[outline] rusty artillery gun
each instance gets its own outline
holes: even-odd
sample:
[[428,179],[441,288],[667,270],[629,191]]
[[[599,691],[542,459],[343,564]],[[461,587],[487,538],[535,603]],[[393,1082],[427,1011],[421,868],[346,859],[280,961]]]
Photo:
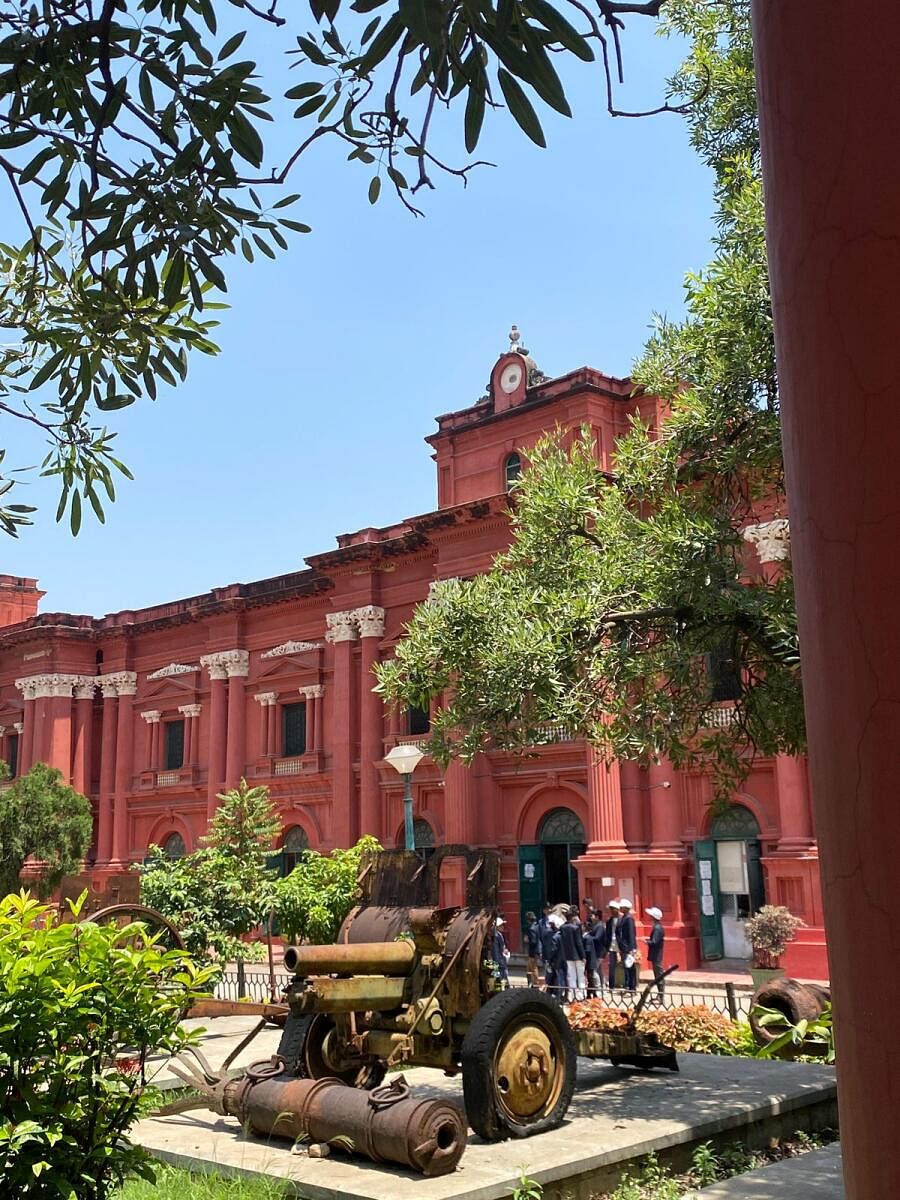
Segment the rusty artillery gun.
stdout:
[[[314,1079],[333,1076],[362,1089],[377,1086],[390,1066],[420,1065],[440,1068],[452,1075],[461,1071],[467,1116],[473,1129],[486,1140],[525,1136],[557,1127],[563,1120],[575,1086],[576,1041],[560,1005],[537,989],[501,989],[491,952],[499,872],[497,855],[454,845],[441,848],[426,862],[410,851],[384,851],[366,860],[361,873],[362,902],[348,915],[333,946],[291,946],[285,950],[284,965],[295,976],[284,992],[290,1011],[278,1051],[291,1074]],[[441,874],[454,867],[465,874],[465,905],[440,907]]]

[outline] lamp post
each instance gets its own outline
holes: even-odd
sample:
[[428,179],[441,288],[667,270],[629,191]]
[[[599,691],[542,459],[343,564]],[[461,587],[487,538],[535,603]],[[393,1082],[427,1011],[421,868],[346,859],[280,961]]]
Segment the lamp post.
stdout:
[[384,761],[388,763],[404,778],[404,821],[405,849],[415,851],[415,840],[413,818],[413,801],[411,781],[412,774],[424,755],[416,744],[401,744],[394,747],[385,757]]

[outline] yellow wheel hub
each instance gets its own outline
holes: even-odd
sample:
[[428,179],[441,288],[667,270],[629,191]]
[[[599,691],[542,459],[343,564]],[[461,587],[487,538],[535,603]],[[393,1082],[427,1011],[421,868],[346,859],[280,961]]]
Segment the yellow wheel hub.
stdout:
[[500,1104],[514,1119],[535,1118],[552,1109],[558,1097],[563,1080],[557,1049],[549,1032],[537,1023],[527,1022],[512,1028],[500,1041],[494,1056],[494,1087]]

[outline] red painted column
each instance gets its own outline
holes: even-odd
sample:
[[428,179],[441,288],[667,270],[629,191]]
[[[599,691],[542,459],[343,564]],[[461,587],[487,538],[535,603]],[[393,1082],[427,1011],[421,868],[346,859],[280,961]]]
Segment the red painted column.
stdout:
[[198,720],[201,710],[201,704],[190,704],[179,707],[179,712],[183,715],[185,723],[184,755],[183,762],[183,767],[190,767],[194,765],[197,753]]
[[607,765],[590,744],[586,749],[587,763],[589,822],[588,836],[589,840],[588,853],[626,853],[619,764],[616,760]]
[[208,668],[210,679],[210,716],[207,794],[207,813],[210,818],[217,808],[217,796],[224,782],[226,763],[225,759],[227,711],[226,702],[225,665],[219,661],[217,654],[201,658],[201,664]]
[[642,852],[647,849],[648,839],[646,815],[645,811],[647,794],[646,774],[637,762],[622,760],[620,764],[620,782],[622,798],[623,826],[623,837],[630,851]]
[[326,614],[327,629],[326,640],[332,644],[334,685],[332,699],[333,722],[331,728],[332,752],[332,836],[335,846],[350,846],[353,825],[352,816],[354,807],[352,723],[348,717],[351,711],[353,642],[357,635],[356,617],[352,611]]
[[125,866],[129,860],[128,797],[132,783],[134,713],[130,698],[136,693],[136,675],[132,672],[119,672],[114,676],[118,699],[116,730],[115,787],[113,808],[112,861],[119,866]]
[[245,680],[249,673],[249,653],[243,649],[229,652],[231,656],[227,664],[228,685],[227,738],[226,767],[226,789],[236,788],[245,773],[246,765],[245,724],[246,711]]
[[75,686],[75,725],[73,755],[72,786],[82,795],[89,795],[92,783],[91,775],[93,727],[93,698],[97,682],[92,678],[80,680]]
[[683,851],[680,778],[669,760],[664,759],[657,763],[652,763],[648,770],[648,790],[650,801],[651,851],[669,854]]
[[448,765],[444,780],[444,840],[446,844],[458,844],[475,845],[478,839],[475,788],[475,781],[472,767],[455,758]]
[[794,853],[807,851],[814,843],[806,764],[804,759],[785,755],[777,755],[775,762],[781,833],[778,845],[779,852]]
[[49,677],[47,690],[45,726],[45,760],[47,764],[59,770],[65,782],[71,782],[72,766],[72,749],[73,687],[78,677],[70,675],[57,675]]
[[257,729],[257,757],[262,757],[266,755],[268,750],[268,725],[270,717],[270,707],[276,697],[274,692],[256,693],[254,698],[259,706],[259,715]]
[[98,682],[103,696],[99,792],[98,801],[98,825],[97,842],[98,863],[107,864],[112,856],[113,794],[115,787],[115,765],[117,710],[117,692],[114,677],[101,677]]
[[278,742],[279,712],[276,693],[270,693],[271,698],[268,702],[265,710],[267,715],[266,734],[266,753],[271,758],[277,757],[279,751]]
[[380,826],[380,789],[377,765],[384,757],[382,698],[371,690],[377,685],[372,669],[378,658],[379,643],[384,634],[384,609],[371,605],[356,610],[361,641],[360,728],[360,787],[358,832],[360,836],[367,834],[378,834]]
[[816,5],[755,0],[753,4],[771,279],[807,721],[811,787],[819,846],[840,1064],[838,1083],[846,1200],[873,1200],[900,1195],[900,1156],[890,1152],[896,1140],[900,1045],[884,1035],[884,999],[900,992],[900,964],[896,929],[900,898],[897,858],[900,822],[895,796],[900,772],[900,625],[896,611],[900,585],[900,511],[897,464],[900,460],[900,411],[896,405],[897,313],[900,309],[900,107],[896,72],[900,54],[900,7],[875,0],[820,0]]
[[25,774],[33,764],[35,717],[35,685],[32,679],[16,680],[16,686],[23,694],[23,724],[22,743],[20,749],[20,760],[19,775]]
[[140,716],[148,726],[148,743],[145,764],[145,769],[155,771],[159,769],[158,749],[161,713],[157,710],[148,710],[141,712]]

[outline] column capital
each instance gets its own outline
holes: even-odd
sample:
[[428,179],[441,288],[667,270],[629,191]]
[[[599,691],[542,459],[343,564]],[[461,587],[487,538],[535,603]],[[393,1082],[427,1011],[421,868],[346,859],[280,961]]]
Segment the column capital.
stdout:
[[184,705],[178,707],[178,711],[186,718],[194,718],[199,717],[203,706],[199,703],[194,703],[192,704]]
[[324,694],[324,685],[312,685],[298,688],[299,694],[303,695],[307,700],[317,698],[322,698]]
[[161,712],[158,710],[147,710],[140,713],[141,718],[148,724],[155,724],[159,722],[161,718]]
[[74,685],[81,681],[82,677],[74,674],[52,674],[48,673],[24,678],[15,681],[15,685],[22,693],[26,700],[53,697],[72,697]]
[[18,734],[20,735],[23,733],[24,723],[22,722],[14,722],[12,725],[12,729]]
[[92,700],[98,684],[97,678],[92,676],[83,676],[78,679],[74,686],[74,692],[76,700]]
[[260,693],[255,694],[254,698],[262,707],[275,705],[277,701],[278,695],[275,691],[268,692]]
[[360,637],[364,638],[371,637],[376,637],[380,638],[384,636],[385,620],[385,609],[374,605],[369,605],[353,610],[352,614],[356,619],[358,625]]
[[222,679],[226,677],[247,676],[249,672],[249,651],[242,649],[236,648],[206,655],[200,657],[200,665],[208,670],[210,679]]
[[788,518],[779,518],[766,522],[746,526],[741,532],[743,538],[755,547],[761,564],[765,564],[788,560],[790,556],[790,527]]
[[[111,695],[125,696],[134,695],[137,689],[137,673],[132,671],[119,671],[100,677],[100,683],[104,696]],[[114,692],[108,692],[106,688],[114,688]]]
[[358,632],[358,624],[355,611],[350,610],[326,614],[325,618],[327,628],[326,641],[330,643],[336,643],[356,640]]

